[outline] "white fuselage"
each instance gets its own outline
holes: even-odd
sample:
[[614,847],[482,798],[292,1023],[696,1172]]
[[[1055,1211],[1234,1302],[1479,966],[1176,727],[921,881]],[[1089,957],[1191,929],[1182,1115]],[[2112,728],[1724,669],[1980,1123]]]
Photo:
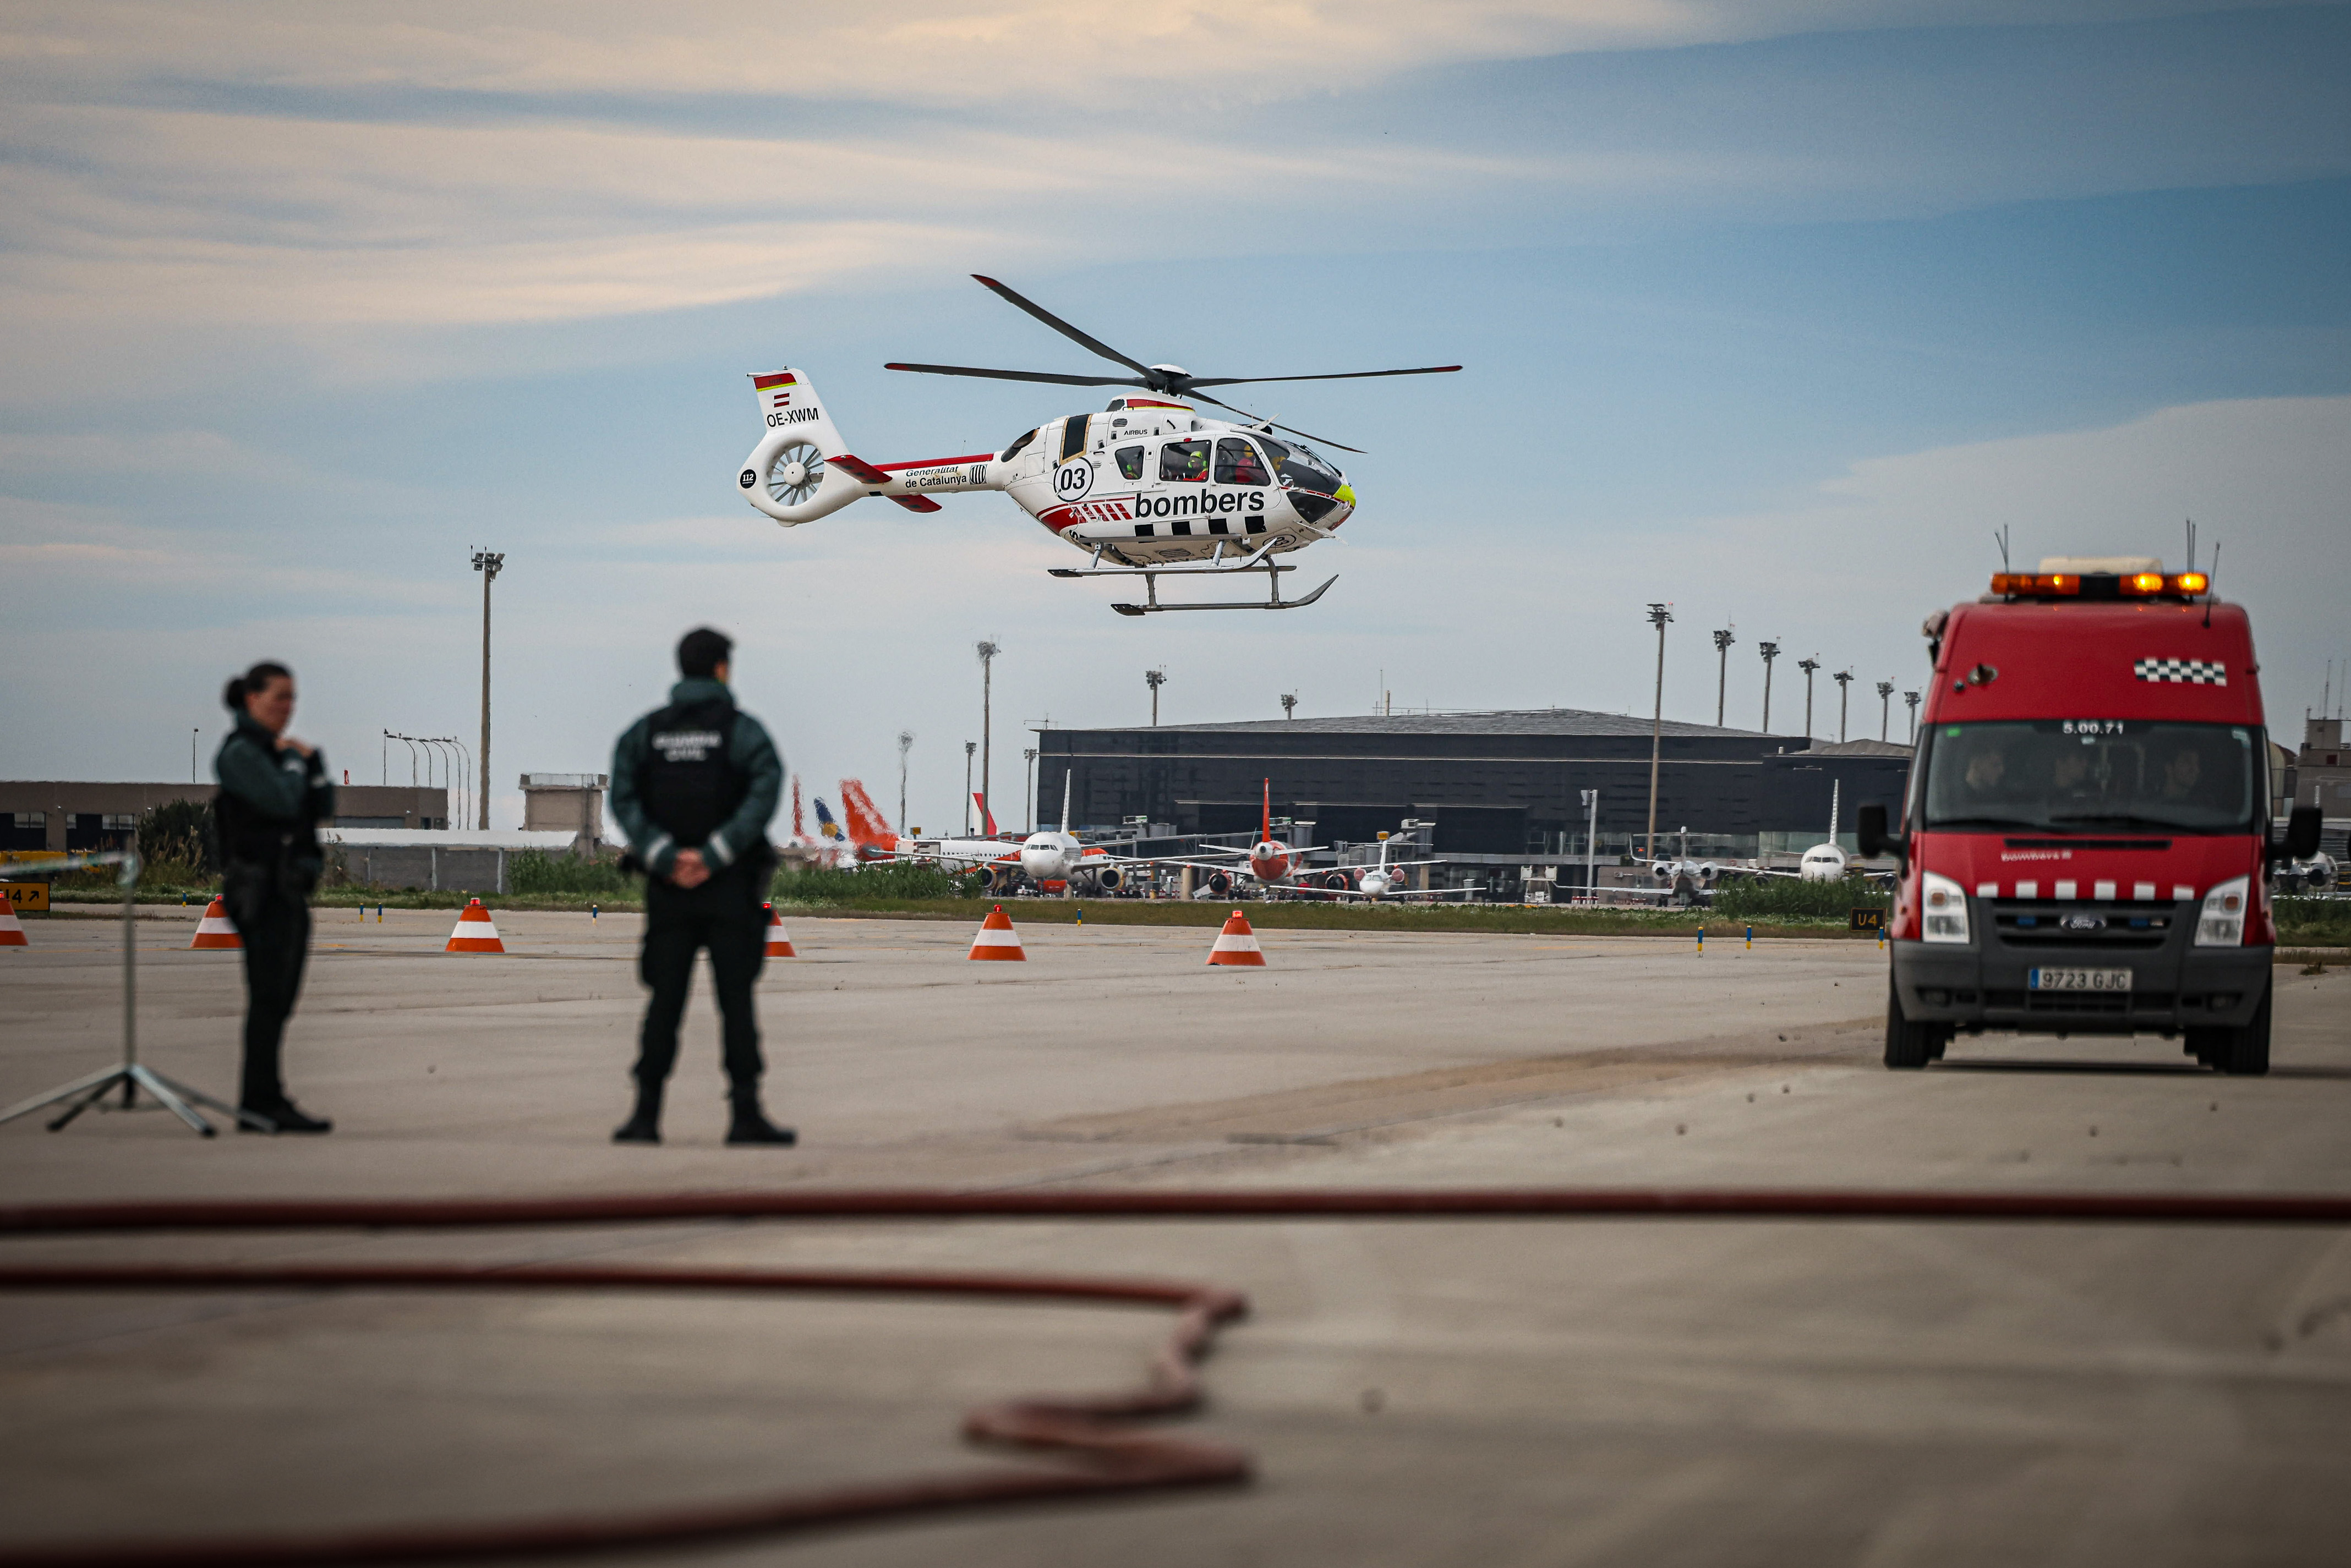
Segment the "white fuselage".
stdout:
[[1798,874],[1802,880],[1818,882],[1834,882],[1843,880],[1847,873],[1847,858],[1842,848],[1833,844],[1822,843],[1805,851],[1800,861]]
[[1280,555],[1328,536],[1353,512],[1354,494],[1340,473],[1297,443],[1209,418],[1171,400],[1115,398],[1105,412],[1055,421],[1030,433],[999,465],[1008,472],[1003,488],[1057,537],[1123,564],[1139,565],[1241,556],[1268,548]]

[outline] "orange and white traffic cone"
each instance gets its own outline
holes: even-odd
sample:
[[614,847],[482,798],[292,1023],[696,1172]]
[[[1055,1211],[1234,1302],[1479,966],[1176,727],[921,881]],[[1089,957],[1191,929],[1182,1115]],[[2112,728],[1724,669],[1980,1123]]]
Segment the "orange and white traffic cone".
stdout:
[[1266,961],[1259,943],[1242,910],[1235,908],[1217,938],[1207,962],[1211,966],[1266,967]]
[[235,928],[227,916],[224,897],[214,895],[202,916],[190,946],[191,950],[218,949],[225,950],[242,950],[243,944]]
[[474,898],[462,911],[444,949],[448,952],[505,953],[505,950],[492,918],[478,898]]
[[0,947],[28,947],[29,943],[21,924],[15,912],[13,902],[4,896],[0,896]]
[[764,956],[771,958],[796,958],[796,952],[778,914],[771,904],[764,905],[770,916],[768,935]]
[[1025,961],[1025,954],[1016,930],[1000,905],[996,905],[975,937],[968,957],[972,961]]

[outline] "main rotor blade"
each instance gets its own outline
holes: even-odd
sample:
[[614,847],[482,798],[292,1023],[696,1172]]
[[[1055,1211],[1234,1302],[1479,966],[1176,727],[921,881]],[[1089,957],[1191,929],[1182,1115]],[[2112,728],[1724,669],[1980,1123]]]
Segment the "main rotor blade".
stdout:
[[1461,365],[1393,369],[1367,372],[1337,373],[1316,375],[1248,378],[1214,378],[1192,379],[1187,384],[1194,387],[1228,385],[1253,382],[1278,382],[1330,379],[1380,378],[1384,377],[1456,372],[1463,369]]
[[1242,415],[1250,421],[1283,431],[1306,440],[1359,454],[1364,454],[1364,449],[1359,449],[1267,420],[1217,399],[1195,391],[1185,395],[1197,400],[1208,402]]
[[1077,386],[1126,386],[1148,389],[1149,382],[1134,378],[1113,378],[892,362],[883,368],[892,370]]
[[981,275],[971,275],[984,286],[1038,320],[1105,358],[1123,365],[1142,375],[1149,376],[1149,367],[1113,348],[1041,308],[998,281]]

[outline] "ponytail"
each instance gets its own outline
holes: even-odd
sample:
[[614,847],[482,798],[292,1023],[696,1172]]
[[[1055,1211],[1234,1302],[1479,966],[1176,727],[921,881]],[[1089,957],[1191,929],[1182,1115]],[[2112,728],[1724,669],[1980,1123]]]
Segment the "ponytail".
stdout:
[[246,696],[266,690],[272,681],[280,679],[291,679],[291,670],[273,661],[262,661],[254,665],[241,676],[232,677],[224,688],[223,705],[235,713],[245,713]]

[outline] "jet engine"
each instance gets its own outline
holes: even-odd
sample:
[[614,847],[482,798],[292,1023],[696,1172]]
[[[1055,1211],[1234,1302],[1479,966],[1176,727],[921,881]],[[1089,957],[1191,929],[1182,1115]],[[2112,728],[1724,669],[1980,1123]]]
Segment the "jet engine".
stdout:
[[1353,883],[1347,873],[1336,870],[1321,874],[1311,879],[1311,885],[1332,891],[1345,891],[1353,888]]
[[1229,896],[1234,885],[1233,877],[1224,870],[1212,870],[1202,885],[1208,897],[1222,900]]
[[1104,892],[1114,892],[1123,888],[1128,875],[1116,867],[1102,867],[1092,874],[1094,884]]

